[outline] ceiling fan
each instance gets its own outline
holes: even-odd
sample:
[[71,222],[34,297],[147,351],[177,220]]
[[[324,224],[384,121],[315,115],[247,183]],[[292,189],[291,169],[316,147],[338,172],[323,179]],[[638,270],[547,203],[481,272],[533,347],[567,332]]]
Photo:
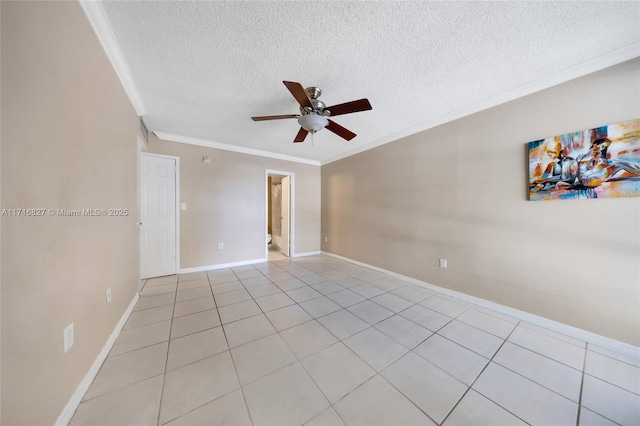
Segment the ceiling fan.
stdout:
[[363,111],[373,109],[367,98],[365,98],[328,107],[318,99],[322,93],[321,89],[316,87],[309,87],[305,89],[300,83],[296,82],[282,81],[300,105],[300,114],[266,116],[250,117],[255,121],[261,121],[282,119],[297,118],[301,127],[293,142],[303,142],[308,133],[314,133],[326,127],[327,129],[348,141],[354,138],[356,134],[332,121],[329,117]]

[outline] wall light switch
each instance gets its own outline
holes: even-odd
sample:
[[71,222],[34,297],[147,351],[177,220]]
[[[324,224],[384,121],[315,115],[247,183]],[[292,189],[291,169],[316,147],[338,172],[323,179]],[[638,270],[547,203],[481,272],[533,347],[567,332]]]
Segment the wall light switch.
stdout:
[[182,211],[186,211],[187,209],[187,203],[182,203],[180,204],[181,208]]
[[218,245],[218,249],[220,250],[224,249],[224,244],[223,242],[219,242]]
[[110,303],[111,299],[111,287],[108,287],[106,291],[106,300],[107,304]]
[[440,268],[447,269],[447,259],[441,259],[440,258],[439,263]]
[[324,238],[324,242],[328,242],[328,238],[326,235]]

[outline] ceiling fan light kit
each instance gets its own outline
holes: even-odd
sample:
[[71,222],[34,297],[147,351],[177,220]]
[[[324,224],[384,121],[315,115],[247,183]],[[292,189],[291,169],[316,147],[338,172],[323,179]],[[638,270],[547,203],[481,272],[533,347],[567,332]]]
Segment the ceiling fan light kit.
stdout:
[[354,138],[356,134],[341,126],[326,117],[340,115],[369,110],[373,109],[367,99],[362,99],[328,107],[321,101],[317,98],[322,94],[322,90],[317,87],[309,87],[304,89],[300,83],[294,82],[282,81],[300,105],[300,115],[287,115],[265,116],[251,117],[255,121],[261,121],[293,118],[297,118],[301,127],[293,142],[303,142],[309,132],[313,134],[325,128],[348,141]]

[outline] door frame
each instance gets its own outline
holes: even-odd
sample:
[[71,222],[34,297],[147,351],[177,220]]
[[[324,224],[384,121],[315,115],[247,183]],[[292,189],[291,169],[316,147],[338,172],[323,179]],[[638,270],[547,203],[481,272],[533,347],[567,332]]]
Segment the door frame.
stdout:
[[[175,230],[176,228],[175,237],[176,250],[175,267],[175,275],[179,274],[180,268],[180,203],[180,157],[149,152],[140,152],[138,164],[138,176],[140,176],[140,161],[143,156],[150,156],[175,160],[175,213],[176,211],[175,220]],[[140,278],[140,233],[141,225],[138,225],[138,232],[137,236],[138,240],[138,275]],[[139,187],[140,183],[140,179],[139,177],[138,186],[138,223],[140,223],[140,199],[139,201],[140,194]]]
[[265,254],[265,260],[268,261],[268,246],[266,242],[266,237],[268,234],[269,200],[269,181],[268,179],[270,175],[283,176],[287,176],[291,178],[290,199],[290,215],[289,213],[290,230],[289,257],[291,258],[295,257],[295,246],[294,242],[295,236],[295,174],[294,172],[265,169],[265,208],[264,231],[263,237]]

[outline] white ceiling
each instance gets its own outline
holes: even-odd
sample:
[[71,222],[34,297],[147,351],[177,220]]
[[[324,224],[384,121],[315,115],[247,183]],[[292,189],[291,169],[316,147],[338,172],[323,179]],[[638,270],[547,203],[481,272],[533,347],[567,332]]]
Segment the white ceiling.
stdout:
[[[100,3],[135,87],[139,94],[149,130],[325,162],[434,126],[440,123],[595,70],[640,55],[640,2],[441,2],[209,1],[104,1]],[[335,121],[359,135],[349,143],[326,129],[316,134],[312,145],[310,135],[304,143],[291,143],[299,128],[296,120],[253,122],[251,116],[299,113],[296,101],[282,84],[282,80],[298,81],[304,86],[318,86],[324,91],[321,100],[330,105],[367,97],[374,110],[335,117]]]

